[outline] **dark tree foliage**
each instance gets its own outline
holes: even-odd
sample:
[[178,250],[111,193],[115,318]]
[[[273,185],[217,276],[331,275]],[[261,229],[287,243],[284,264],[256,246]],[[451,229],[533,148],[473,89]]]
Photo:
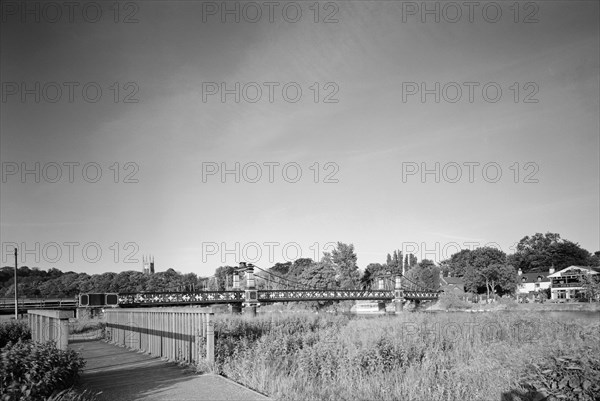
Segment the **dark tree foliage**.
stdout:
[[517,245],[515,254],[509,256],[509,262],[518,269],[520,268],[524,272],[534,272],[545,271],[552,266],[557,270],[563,269],[572,265],[584,266],[592,264],[593,266],[594,260],[588,251],[582,248],[576,243],[561,238],[558,233],[545,233],[547,234],[537,233],[532,236],[527,236],[521,239]]

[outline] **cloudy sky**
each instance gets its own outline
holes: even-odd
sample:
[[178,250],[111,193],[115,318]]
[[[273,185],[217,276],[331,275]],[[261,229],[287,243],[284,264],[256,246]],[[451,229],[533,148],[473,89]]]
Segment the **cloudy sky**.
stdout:
[[73,9],[30,1],[27,9],[20,3],[3,3],[0,58],[2,88],[0,157],[2,162],[1,209],[2,265],[12,265],[12,244],[17,243],[23,254],[18,264],[94,273],[140,269],[142,254],[153,254],[159,271],[169,268],[209,276],[217,266],[247,260],[263,267],[299,257],[318,257],[330,242],[354,243],[361,269],[371,262],[382,262],[394,248],[439,261],[461,248],[492,243],[509,253],[515,241],[538,232],[556,232],[593,252],[599,249],[599,4],[595,1],[512,2],[482,2],[471,10],[439,3],[376,1],[327,2],[281,2],[271,8],[264,2],[148,1],[124,3],[118,10],[108,1],[80,3]]

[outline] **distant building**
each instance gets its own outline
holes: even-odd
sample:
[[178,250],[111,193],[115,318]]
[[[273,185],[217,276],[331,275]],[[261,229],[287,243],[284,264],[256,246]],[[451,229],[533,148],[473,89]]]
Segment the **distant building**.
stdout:
[[145,274],[153,274],[155,273],[154,262],[154,257],[147,256],[143,256],[143,268],[142,272]]
[[521,269],[518,270],[518,294],[522,294],[529,295],[536,292],[540,291],[545,290],[551,287],[551,281],[548,276],[556,272],[552,266],[548,271],[544,272],[532,273],[523,273]]
[[582,276],[587,275],[595,275],[600,274],[600,268],[596,267],[578,266],[573,265],[557,272],[554,272],[547,277],[551,282],[551,299],[555,300],[566,299],[564,300],[578,298],[584,290],[582,286]]
[[447,293],[452,293],[456,295],[460,296],[464,295],[465,291],[464,280],[462,277],[446,277],[440,276],[440,285],[442,290]]

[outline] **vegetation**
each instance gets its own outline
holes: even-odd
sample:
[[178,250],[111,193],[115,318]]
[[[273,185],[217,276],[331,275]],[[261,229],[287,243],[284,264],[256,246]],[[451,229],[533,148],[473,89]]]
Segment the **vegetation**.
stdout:
[[0,401],[21,400],[29,401],[46,400],[50,395],[52,400],[65,400],[80,401],[94,399],[88,394],[82,394],[69,389],[74,383],[85,363],[83,359],[73,350],[63,351],[55,347],[54,342],[36,343],[31,341],[31,331],[26,322],[12,320],[0,324]]
[[600,266],[600,252],[596,252],[593,256],[586,250],[582,248],[576,243],[561,238],[558,233],[548,233],[544,234],[538,233],[532,236],[526,236],[519,241],[516,247],[516,252],[510,256],[509,262],[518,269],[521,268],[523,272],[535,272],[543,270],[547,270],[549,266],[554,266],[556,270],[560,270],[572,265],[587,266]]
[[[501,314],[471,314],[465,315],[413,313],[401,316],[364,319],[339,316],[309,315],[285,317],[266,316],[249,320],[242,317],[227,317],[216,322],[216,369],[232,379],[277,399],[294,400],[428,400],[437,399],[483,400],[497,399],[520,400],[542,399],[544,394],[554,399],[593,400],[599,389],[600,367],[600,323],[586,324],[579,321],[560,323],[541,318],[536,314],[505,315]],[[571,357],[585,355],[578,363]]]
[[54,393],[72,386],[85,362],[74,350],[63,351],[57,348],[53,342],[41,343],[25,342],[19,341],[7,345],[0,350],[0,394],[2,394],[2,400],[43,400]]
[[9,320],[11,321],[4,322],[0,324],[0,348],[4,347],[10,342],[15,343],[20,340],[25,341],[31,339],[31,332],[29,326],[26,322],[22,321],[14,320]]
[[[293,262],[277,263],[266,271],[256,268],[255,273],[257,289],[321,288],[326,289],[351,288],[373,289],[378,287],[378,276],[393,276],[404,272],[405,278],[423,288],[438,290],[440,285],[440,270],[445,276],[463,277],[466,290],[474,294],[501,295],[514,293],[517,287],[517,269],[521,268],[525,272],[554,267],[558,269],[571,265],[600,266],[600,251],[592,255],[577,244],[561,238],[559,234],[549,233],[531,235],[520,240],[514,254],[506,255],[503,251],[489,247],[462,250],[436,266],[434,262],[426,259],[420,261],[412,254],[403,255],[402,251],[396,250],[389,254],[385,263],[369,263],[361,274],[358,266],[354,245],[338,242],[332,252],[325,252],[319,262],[304,257]],[[47,271],[23,266],[18,269],[20,292],[22,297],[62,298],[73,297],[82,292],[127,292],[200,290],[205,289],[223,291],[232,287],[233,274],[238,266],[219,266],[214,275],[208,278],[199,277],[193,273],[183,274],[171,269],[153,274],[144,274],[140,271],[130,271],[89,275],[85,273],[63,272],[54,268]],[[12,266],[0,268],[0,294],[11,297],[14,293]],[[590,298],[600,293],[597,282],[586,283]],[[238,272],[240,276],[240,288],[245,289],[244,272]],[[393,286],[393,280],[386,280],[388,288]]]

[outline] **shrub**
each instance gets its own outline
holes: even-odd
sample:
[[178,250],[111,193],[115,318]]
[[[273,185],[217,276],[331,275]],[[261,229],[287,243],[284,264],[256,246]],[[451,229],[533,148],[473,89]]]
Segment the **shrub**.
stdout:
[[15,343],[10,343],[0,351],[0,394],[2,394],[2,400],[42,400],[56,392],[72,386],[86,362],[73,350],[63,351],[57,348],[53,342],[37,343],[19,341]]
[[589,353],[593,350],[589,349],[587,354],[554,356],[538,364],[532,364],[528,373],[522,384],[525,388],[542,396],[559,399],[586,400],[596,400],[595,396],[600,394],[600,361],[596,358],[590,358]]
[[445,292],[440,295],[436,304],[437,307],[444,310],[455,309],[467,309],[473,306],[471,303],[464,301],[452,293],[447,293]]
[[25,321],[12,320],[5,322],[0,324],[0,348],[4,347],[10,342],[16,343],[20,340],[24,341],[31,339],[31,333],[30,329],[28,325]]

